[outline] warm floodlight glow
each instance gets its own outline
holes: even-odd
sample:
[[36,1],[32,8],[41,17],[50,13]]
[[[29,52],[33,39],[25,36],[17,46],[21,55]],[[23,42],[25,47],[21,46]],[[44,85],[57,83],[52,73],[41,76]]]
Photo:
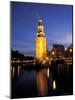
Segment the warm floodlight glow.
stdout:
[[56,83],[54,79],[53,84],[53,90],[57,89],[56,88]]
[[44,59],[45,57],[46,59],[46,38],[44,37],[37,37],[36,40],[36,58],[40,60]]

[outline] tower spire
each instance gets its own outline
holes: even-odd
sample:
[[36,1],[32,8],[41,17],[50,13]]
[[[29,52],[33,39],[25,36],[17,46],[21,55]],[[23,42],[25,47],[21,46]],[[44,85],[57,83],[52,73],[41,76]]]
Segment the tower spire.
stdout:
[[42,17],[39,17],[38,21],[38,25],[44,25],[42,24],[43,20],[42,22]]

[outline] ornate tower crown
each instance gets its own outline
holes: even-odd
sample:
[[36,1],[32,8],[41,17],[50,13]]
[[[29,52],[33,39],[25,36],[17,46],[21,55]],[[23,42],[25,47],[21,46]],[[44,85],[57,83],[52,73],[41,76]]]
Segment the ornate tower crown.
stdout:
[[39,17],[38,22],[37,30],[38,28],[37,36],[44,36],[44,29],[43,22],[41,17]]

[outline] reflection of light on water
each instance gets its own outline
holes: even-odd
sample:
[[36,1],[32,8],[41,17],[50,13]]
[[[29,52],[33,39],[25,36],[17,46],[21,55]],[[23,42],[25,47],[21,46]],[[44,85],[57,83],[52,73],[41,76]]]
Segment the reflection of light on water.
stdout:
[[47,76],[49,79],[49,67],[47,70]]
[[13,78],[15,74],[15,68],[13,66]]
[[10,70],[12,74],[12,66],[10,69]]
[[12,77],[15,77],[15,75],[19,76],[20,74],[21,66],[18,65],[18,67],[12,67],[11,70]]
[[19,77],[20,70],[20,66],[18,66],[18,75]]
[[38,96],[43,96],[47,95],[48,91],[47,82],[47,69],[41,69],[43,70],[39,70],[36,75],[36,82],[37,86]]
[[57,89],[56,88],[56,83],[54,79],[53,84],[53,90]]

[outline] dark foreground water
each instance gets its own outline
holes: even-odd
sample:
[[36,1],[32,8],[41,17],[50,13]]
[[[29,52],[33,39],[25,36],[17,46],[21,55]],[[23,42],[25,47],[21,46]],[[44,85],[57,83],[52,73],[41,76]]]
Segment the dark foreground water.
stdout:
[[70,65],[58,64],[60,65],[55,66],[57,65],[53,65],[49,67],[51,68],[45,68],[37,70],[33,69],[34,70],[27,70],[22,68],[22,66],[13,67],[13,72],[11,78],[11,98],[23,98],[32,97],[47,96],[52,96],[57,95],[55,96],[62,95],[72,95],[73,93],[73,68],[72,64]]

